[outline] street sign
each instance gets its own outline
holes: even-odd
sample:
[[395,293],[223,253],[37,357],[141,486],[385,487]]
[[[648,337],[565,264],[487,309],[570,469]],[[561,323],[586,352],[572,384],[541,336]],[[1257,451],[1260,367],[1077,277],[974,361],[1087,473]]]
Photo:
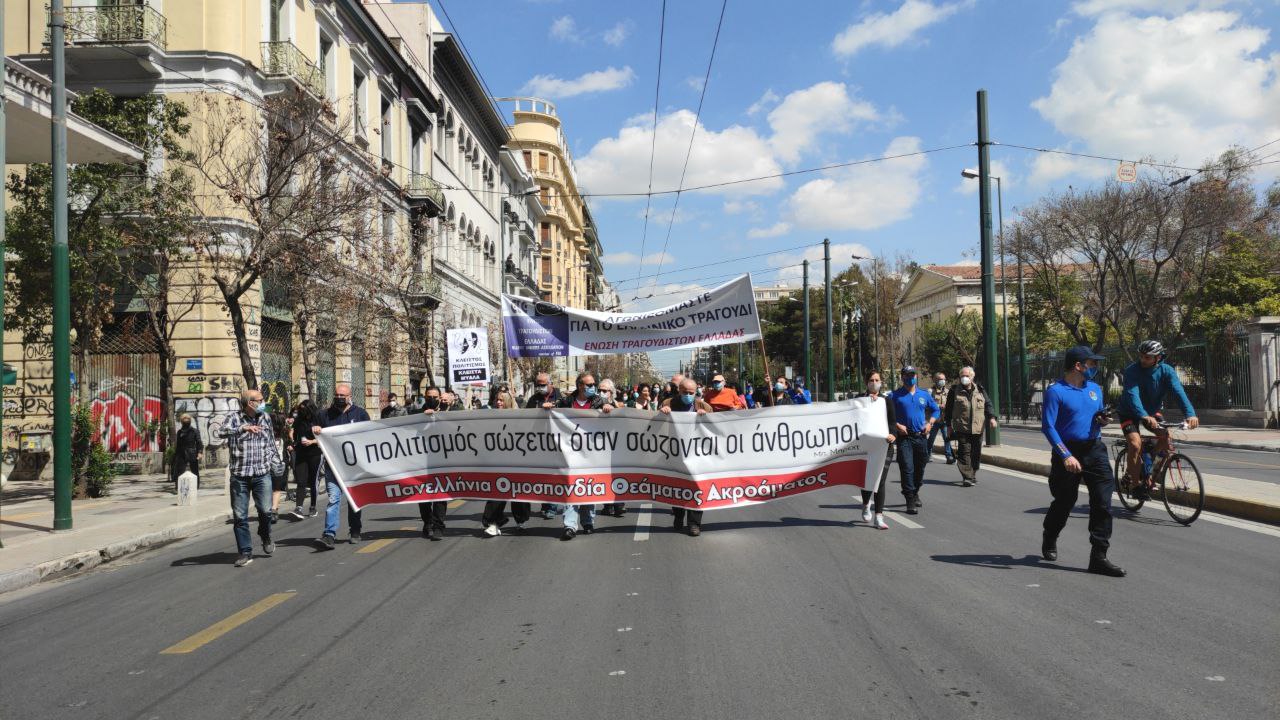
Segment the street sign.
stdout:
[[16,385],[16,369],[12,366],[6,363],[3,366],[2,374],[3,378],[2,385]]
[[186,359],[186,368],[188,371],[199,370],[203,370],[203,359]]
[[794,371],[792,366],[784,366],[784,376],[789,380],[794,379]]
[[1117,180],[1124,183],[1130,183],[1136,181],[1137,175],[1136,163],[1132,162],[1121,162],[1117,169]]

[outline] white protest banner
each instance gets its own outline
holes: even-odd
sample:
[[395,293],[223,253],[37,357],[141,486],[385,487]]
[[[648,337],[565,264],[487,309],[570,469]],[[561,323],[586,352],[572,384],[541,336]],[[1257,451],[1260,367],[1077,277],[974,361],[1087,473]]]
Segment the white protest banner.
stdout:
[[707,291],[702,292],[674,305],[653,311],[636,313],[604,312],[576,309],[510,295],[503,295],[503,317],[508,356],[513,357],[547,357],[648,352],[750,341],[761,337],[759,321],[749,274]]
[[448,366],[451,384],[472,384],[481,385],[488,384],[490,380],[488,341],[486,328],[447,329]]
[[411,415],[327,428],[319,437],[324,456],[353,506],[467,499],[579,504],[644,501],[696,509],[715,509],[760,502],[837,485],[875,489],[886,454],[888,429],[883,405],[863,399],[697,415],[693,413],[664,414],[623,408],[614,411],[554,410],[474,411]]

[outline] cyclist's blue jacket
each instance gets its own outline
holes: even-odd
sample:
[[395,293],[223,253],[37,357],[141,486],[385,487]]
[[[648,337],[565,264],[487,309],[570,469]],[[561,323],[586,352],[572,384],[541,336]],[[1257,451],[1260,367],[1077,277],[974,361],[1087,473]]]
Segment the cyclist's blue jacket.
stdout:
[[1123,371],[1123,394],[1117,411],[1122,418],[1139,419],[1153,415],[1161,410],[1166,392],[1172,391],[1181,406],[1186,417],[1195,417],[1195,412],[1173,367],[1162,361],[1145,370],[1137,361],[1130,364]]

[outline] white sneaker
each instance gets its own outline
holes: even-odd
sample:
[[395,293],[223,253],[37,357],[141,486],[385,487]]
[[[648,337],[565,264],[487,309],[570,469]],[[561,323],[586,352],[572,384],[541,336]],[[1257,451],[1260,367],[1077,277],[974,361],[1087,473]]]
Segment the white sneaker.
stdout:
[[879,513],[875,513],[875,523],[877,528],[883,530],[889,529],[888,525],[885,521],[883,514]]
[[872,522],[873,514],[873,508],[871,503],[869,503],[864,506],[862,517],[863,522],[868,524]]
[[495,524],[490,524],[485,526],[484,531],[486,535],[491,537],[498,536],[501,534],[500,528]]

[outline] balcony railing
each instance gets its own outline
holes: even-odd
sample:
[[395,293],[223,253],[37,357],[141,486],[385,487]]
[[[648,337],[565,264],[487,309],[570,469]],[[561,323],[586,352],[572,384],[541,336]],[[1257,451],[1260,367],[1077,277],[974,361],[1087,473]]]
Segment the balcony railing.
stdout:
[[[65,36],[67,44],[76,45],[124,44],[152,44],[162,50],[167,49],[167,21],[165,16],[148,5],[121,5],[101,7],[69,7],[64,9],[66,24]],[[51,39],[46,29],[45,44]]]
[[271,41],[261,43],[263,62],[262,69],[264,74],[270,77],[286,77],[292,79],[309,92],[319,98],[325,97],[325,83],[322,71],[295,45],[289,41]]
[[406,190],[409,197],[419,199],[426,199],[435,203],[437,207],[444,208],[444,195],[440,184],[428,175],[421,173],[411,173]]
[[410,283],[407,294],[411,304],[429,310],[434,310],[443,300],[440,277],[429,272],[419,272],[414,275]]

